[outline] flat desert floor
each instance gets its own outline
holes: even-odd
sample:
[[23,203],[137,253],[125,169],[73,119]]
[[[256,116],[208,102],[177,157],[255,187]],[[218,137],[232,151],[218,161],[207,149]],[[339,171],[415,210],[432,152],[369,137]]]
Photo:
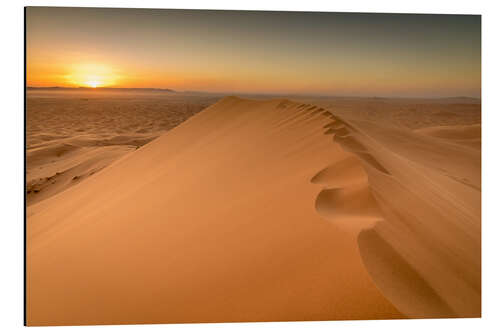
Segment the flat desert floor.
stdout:
[[467,98],[433,99],[331,98],[196,95],[171,93],[160,94],[48,93],[28,90],[26,127],[27,257],[27,325],[60,325],[361,319],[481,317],[481,101]]

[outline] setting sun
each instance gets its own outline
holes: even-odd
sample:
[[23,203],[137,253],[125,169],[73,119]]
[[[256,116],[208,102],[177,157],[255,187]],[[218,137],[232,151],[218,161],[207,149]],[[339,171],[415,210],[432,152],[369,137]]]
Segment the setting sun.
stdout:
[[91,80],[84,83],[84,84],[89,87],[96,88],[100,86],[101,86],[101,82],[97,80]]
[[105,65],[97,64],[78,64],[71,67],[70,72],[72,74],[66,75],[67,83],[72,85],[79,86],[90,87],[94,88],[115,85],[117,80],[117,76],[111,68]]

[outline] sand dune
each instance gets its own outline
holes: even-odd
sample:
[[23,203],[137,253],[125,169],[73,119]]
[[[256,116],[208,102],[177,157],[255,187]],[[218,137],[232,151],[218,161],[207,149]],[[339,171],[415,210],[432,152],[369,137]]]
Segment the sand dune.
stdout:
[[419,137],[404,129],[351,119],[347,120],[353,129],[346,146],[342,140],[337,140],[342,146],[358,155],[370,156],[369,160],[362,158],[371,189],[383,214],[373,229],[361,231],[358,240],[361,256],[374,281],[385,296],[403,313],[413,318],[428,317],[480,317],[481,302],[480,253],[481,163],[480,152],[431,138]]
[[415,130],[427,127],[472,125],[481,123],[481,99],[464,98],[422,99],[400,98],[371,98],[339,97],[337,98],[301,98],[300,101],[314,104],[329,110],[334,110],[337,116],[367,121],[376,124],[388,125]]
[[133,91],[124,93],[88,89],[56,90],[35,89],[28,90],[27,109],[27,205],[44,200],[76,184],[89,176],[94,174],[124,155],[146,144],[201,110],[215,101],[216,97],[194,96],[172,93],[166,95],[152,92]]
[[[279,99],[260,101],[226,97],[147,144],[124,155],[99,172],[57,194],[29,206],[27,245],[27,312],[29,325],[68,324],[99,324],[355,319],[480,316],[480,270],[480,151],[408,129],[347,116],[312,104]],[[37,163],[56,154],[70,158],[80,148],[58,145],[41,147],[31,152],[30,158]]]
[[426,135],[446,140],[450,142],[459,144],[471,147],[480,150],[481,148],[481,124],[474,124],[472,125],[439,126],[428,127],[415,130],[415,132]]
[[396,318],[402,316],[377,289],[366,272],[358,252],[354,236],[325,221],[316,211],[313,201],[322,188],[310,182],[313,176],[328,165],[347,156],[345,152],[323,133],[325,125],[332,120],[326,116],[301,107],[296,103],[279,100],[255,101],[227,98],[196,115],[159,138],[120,159],[100,172],[63,192],[28,207],[28,322],[33,325],[111,323],[286,320]]
[[41,148],[37,148],[27,151],[27,167],[27,206],[46,199],[76,184],[90,176],[98,172],[117,159],[127,153],[136,150],[136,146],[126,146],[84,147],[75,145],[55,143]]

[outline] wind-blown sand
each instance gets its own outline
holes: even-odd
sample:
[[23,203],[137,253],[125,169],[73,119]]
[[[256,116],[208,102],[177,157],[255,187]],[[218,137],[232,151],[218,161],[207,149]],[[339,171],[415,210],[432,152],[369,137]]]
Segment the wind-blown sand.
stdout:
[[[29,325],[103,324],[356,319],[447,317],[476,317],[481,315],[480,236],[481,178],[480,125],[464,128],[409,129],[346,114],[307,103],[278,99],[259,101],[228,96],[138,149],[115,152],[119,157],[97,173],[28,207],[27,234],[27,317]],[[48,152],[31,150],[31,163],[46,159]],[[62,155],[72,156],[73,148],[57,146]],[[475,140],[473,144],[460,141]]]

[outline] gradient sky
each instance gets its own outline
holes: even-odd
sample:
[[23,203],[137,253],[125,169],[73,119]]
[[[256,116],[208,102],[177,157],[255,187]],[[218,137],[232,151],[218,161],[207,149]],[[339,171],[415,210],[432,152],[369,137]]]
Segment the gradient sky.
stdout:
[[30,7],[26,10],[27,82],[28,86],[85,86],[146,87],[217,92],[274,93],[370,96],[418,96],[425,97],[464,96],[481,97],[481,17],[470,15],[426,15],[226,11]]

